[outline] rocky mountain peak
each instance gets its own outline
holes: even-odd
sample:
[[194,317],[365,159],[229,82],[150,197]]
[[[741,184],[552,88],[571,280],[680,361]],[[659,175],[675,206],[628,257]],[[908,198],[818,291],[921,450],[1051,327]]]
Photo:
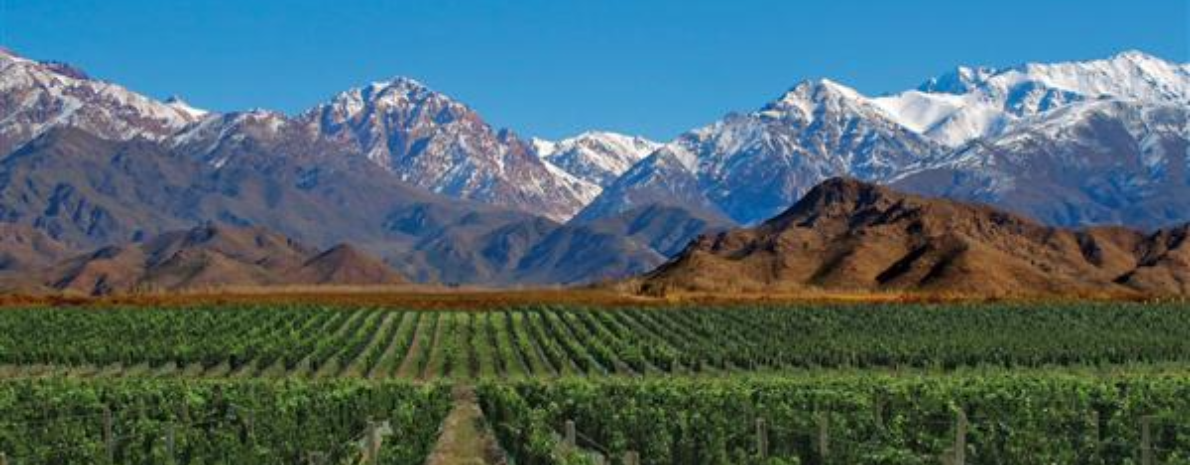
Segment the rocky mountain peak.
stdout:
[[598,193],[598,187],[548,165],[534,154],[533,147],[511,131],[491,127],[472,109],[409,78],[396,78],[347,91],[303,114],[299,119],[312,132],[334,141],[352,146],[368,160],[402,180],[441,194],[539,213],[556,220],[567,220]]
[[602,131],[588,131],[573,137],[554,142],[536,139],[532,142],[535,153],[544,160],[581,180],[603,187],[609,185],[630,168],[662,145],[642,137]]

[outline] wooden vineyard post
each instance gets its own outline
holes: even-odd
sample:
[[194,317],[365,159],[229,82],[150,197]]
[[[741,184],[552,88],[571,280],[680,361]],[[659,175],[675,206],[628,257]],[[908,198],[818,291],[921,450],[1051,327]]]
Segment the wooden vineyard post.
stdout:
[[1141,417],[1141,465],[1154,465],[1151,431],[1151,422],[1152,418],[1148,416]]
[[766,459],[768,456],[768,436],[766,420],[762,418],[757,418],[755,421],[756,437],[756,452],[759,459]]
[[879,391],[874,394],[873,405],[873,417],[877,427],[880,432],[884,431],[885,427],[883,415],[884,406],[885,402],[883,397]]
[[1090,413],[1091,433],[1091,448],[1092,457],[1099,458],[1101,453],[1101,448],[1102,440],[1100,428],[1100,416],[1098,410],[1092,410]]
[[968,420],[967,416],[963,410],[959,410],[956,415],[955,437],[954,441],[953,460],[953,465],[965,465],[966,443],[968,428]]
[[825,413],[820,413],[816,416],[817,424],[817,450],[822,463],[826,463],[830,454],[829,437],[829,418]]
[[0,452],[0,465],[9,465],[8,461],[7,456],[4,452]]
[[575,422],[572,420],[567,420],[564,425],[564,440],[567,447],[572,449],[577,447],[577,434]]
[[247,411],[244,419],[245,425],[247,443],[251,445],[255,443],[254,438],[255,415],[254,411]]
[[115,456],[116,446],[114,434],[114,424],[112,412],[109,406],[105,405],[103,409],[103,414],[102,418],[103,424],[103,437],[108,463],[115,464]]
[[369,421],[365,435],[365,446],[363,463],[372,464],[378,463],[378,456],[380,447],[377,440],[378,438],[376,433],[377,429],[377,425],[373,421]]
[[179,405],[179,414],[183,423],[184,424],[189,425],[192,420],[188,404],[185,400]]
[[391,433],[392,431],[388,421],[380,422],[369,421],[365,437],[364,463],[373,464],[379,463],[380,452],[382,446],[383,438]]
[[165,443],[167,458],[167,463],[171,464],[176,463],[175,446],[176,433],[174,425],[171,423],[166,426]]
[[628,451],[624,453],[622,463],[623,461],[623,465],[640,465],[639,454],[634,451]]
[[321,465],[325,464],[325,457],[323,453],[315,451],[308,451],[306,454],[306,459],[305,463],[308,465]]

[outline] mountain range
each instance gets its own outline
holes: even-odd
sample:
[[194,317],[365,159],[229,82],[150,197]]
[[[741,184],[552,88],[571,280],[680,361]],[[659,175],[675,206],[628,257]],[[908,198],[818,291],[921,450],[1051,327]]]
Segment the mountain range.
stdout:
[[490,125],[474,110],[410,78],[396,78],[351,89],[294,116],[265,110],[219,113],[194,108],[179,98],[155,100],[61,63],[35,61],[0,48],[0,223],[9,228],[0,237],[0,271],[39,266],[111,246],[123,247],[201,225],[267,229],[316,249],[350,242],[413,281],[497,285],[574,284],[641,274],[665,262],[701,234],[758,224],[786,210],[816,184],[835,176],[848,176],[912,192],[992,204],[1055,226],[1124,225],[1151,229],[1190,220],[1190,114],[1190,67],[1132,51],[1093,61],[1024,65],[1002,69],[962,67],[905,92],[873,97],[826,79],[803,82],[755,111],[733,114],[664,143],[596,130],[558,141],[529,138]]
[[927,81],[914,90],[871,98],[832,80],[805,81],[756,111],[732,115],[676,138],[633,167],[577,215],[581,221],[612,215],[645,203],[662,202],[725,217],[739,224],[756,224],[783,211],[815,184],[833,176],[849,176],[912,191],[996,204],[1056,225],[1125,224],[1150,228],[1190,219],[1190,202],[1182,201],[1188,183],[1190,125],[1186,116],[1190,101],[1190,65],[1172,63],[1133,50],[1102,60],[1053,64],[1029,64],[1003,69],[965,68]]

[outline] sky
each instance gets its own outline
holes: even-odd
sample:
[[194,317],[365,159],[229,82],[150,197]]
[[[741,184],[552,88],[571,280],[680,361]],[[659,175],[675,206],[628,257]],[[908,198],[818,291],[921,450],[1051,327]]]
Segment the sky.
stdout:
[[489,123],[529,136],[560,138],[590,129],[611,130],[663,140],[711,122],[728,112],[753,110],[805,79],[830,78],[872,95],[905,89],[960,65],[1008,66],[1024,62],[1094,59],[1134,48],[1173,61],[1190,62],[1190,0],[903,0],[895,1],[859,0],[388,0],[0,0],[0,44],[30,58],[69,62],[98,77],[159,98],[177,94],[195,106],[220,111],[267,108],[294,114],[324,101],[340,91],[397,76],[412,77],[477,109]]

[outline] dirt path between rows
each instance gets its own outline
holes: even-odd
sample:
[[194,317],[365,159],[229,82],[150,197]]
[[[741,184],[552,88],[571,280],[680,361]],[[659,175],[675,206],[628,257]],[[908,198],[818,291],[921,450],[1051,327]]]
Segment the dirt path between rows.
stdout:
[[444,421],[441,433],[434,450],[427,460],[426,465],[503,465],[507,463],[493,435],[486,425],[473,388],[460,385],[453,388],[454,408]]

